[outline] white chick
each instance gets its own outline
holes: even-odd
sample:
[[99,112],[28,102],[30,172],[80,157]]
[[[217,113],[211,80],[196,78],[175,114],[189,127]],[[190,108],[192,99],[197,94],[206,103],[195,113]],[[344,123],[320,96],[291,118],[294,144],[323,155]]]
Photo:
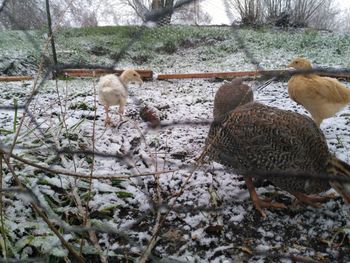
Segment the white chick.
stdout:
[[105,122],[105,126],[111,125],[111,120],[108,114],[109,108],[110,106],[119,105],[118,113],[122,116],[125,110],[125,106],[128,94],[127,85],[131,82],[137,82],[141,84],[143,83],[140,75],[134,70],[125,70],[119,77],[113,74],[109,74],[104,76],[100,78],[100,80],[98,84],[98,88],[99,102],[104,105],[106,115]]

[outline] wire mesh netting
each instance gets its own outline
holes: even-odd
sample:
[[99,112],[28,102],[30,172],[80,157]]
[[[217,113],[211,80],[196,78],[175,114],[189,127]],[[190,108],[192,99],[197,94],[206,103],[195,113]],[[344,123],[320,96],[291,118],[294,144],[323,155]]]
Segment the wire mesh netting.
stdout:
[[[213,104],[215,93],[226,80],[219,78],[157,79],[162,74],[225,72],[258,72],[243,81],[254,89],[254,99],[260,103],[310,116],[308,111],[288,96],[288,83],[291,75],[306,72],[273,72],[284,68],[294,57],[305,56],[319,66],[306,73],[340,76],[349,76],[350,36],[309,29],[268,27],[255,25],[248,27],[236,25],[220,26],[159,25],[161,20],[194,2],[187,0],[146,13],[142,25],[74,28],[61,28],[60,23],[68,14],[63,12],[53,20],[52,36],[47,29],[33,30],[1,30],[0,70],[3,76],[30,76],[34,79],[18,82],[0,82],[0,115],[1,215],[1,261],[8,262],[40,261],[117,262],[346,262],[350,260],[349,247],[349,205],[332,189],[325,194],[332,196],[324,203],[315,207],[299,204],[293,195],[271,183],[271,178],[300,176],[307,186],[315,176],[315,171],[288,170],[233,169],[208,160],[206,140],[213,117]],[[99,71],[111,72],[115,69],[151,70],[154,74],[140,85],[129,84],[124,116],[119,116],[117,107],[110,108],[111,124],[106,126],[104,106],[99,101]],[[321,127],[331,155],[349,163],[349,106],[344,104],[344,110],[323,121]],[[255,209],[245,182],[246,176],[253,176],[258,196],[284,203],[284,209],[265,209],[266,219]],[[317,173],[317,181],[337,180],[345,185],[350,179],[341,174],[331,175],[325,171]],[[12,1],[3,1],[0,10],[12,24],[20,23],[7,7]],[[69,68],[89,72],[89,77],[69,76]],[[53,35],[58,63],[54,63],[51,43]],[[212,9],[218,8],[218,4],[210,2]],[[350,86],[344,77],[340,82]]]

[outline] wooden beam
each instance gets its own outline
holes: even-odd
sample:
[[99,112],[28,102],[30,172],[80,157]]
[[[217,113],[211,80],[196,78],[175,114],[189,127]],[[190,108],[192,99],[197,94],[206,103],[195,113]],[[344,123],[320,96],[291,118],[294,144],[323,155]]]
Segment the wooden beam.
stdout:
[[257,76],[257,72],[255,71],[251,71],[247,72],[218,72],[198,73],[193,73],[173,74],[159,74],[157,77],[158,80],[171,79],[178,79],[197,78],[229,78],[247,76]]
[[[266,76],[270,77],[277,76],[286,76],[291,75],[291,72],[287,70],[264,70],[260,71],[247,71],[225,72],[192,73],[174,74],[159,74],[156,80],[175,79],[202,78],[223,78],[246,77],[251,77]],[[59,76],[74,77],[92,77],[95,71],[95,76],[100,76],[113,73],[119,75],[124,71],[121,70],[95,69],[65,69],[59,72]],[[339,78],[350,79],[350,72],[346,71],[338,71],[340,72],[332,71],[328,72],[324,71],[315,73],[319,75],[332,77]],[[0,76],[0,82],[7,81],[7,82],[14,81],[20,81],[31,80],[34,78],[30,76]],[[149,70],[135,70],[140,74],[143,79],[149,80],[153,80],[153,71]]]
[[[112,70],[106,69],[64,69],[59,72],[60,77],[61,76],[74,77],[85,77],[100,76],[108,74],[115,74],[119,75],[124,71],[122,70],[116,70],[110,69]],[[153,71],[149,70],[136,70],[134,71],[138,72],[143,79],[152,79],[153,77]]]
[[[258,71],[247,71],[225,72],[218,72],[198,73],[194,73],[172,74],[159,74],[157,77],[158,80],[173,79],[177,79],[200,78],[225,78],[244,77],[273,76],[290,76],[292,71],[286,70],[260,70]],[[350,72],[317,72],[318,75],[333,77],[342,78],[350,78]]]
[[285,70],[268,70],[264,71],[246,71],[224,72],[217,72],[199,73],[195,73],[173,74],[162,74],[158,75],[157,79],[159,80],[166,79],[189,78],[232,78],[237,77],[254,76],[269,75],[274,76],[278,75],[289,74],[289,71]]
[[350,72],[318,72],[317,75],[325,76],[330,77],[336,78],[349,79],[350,77]]
[[33,77],[29,76],[0,76],[0,82],[4,82],[19,81],[33,80]]

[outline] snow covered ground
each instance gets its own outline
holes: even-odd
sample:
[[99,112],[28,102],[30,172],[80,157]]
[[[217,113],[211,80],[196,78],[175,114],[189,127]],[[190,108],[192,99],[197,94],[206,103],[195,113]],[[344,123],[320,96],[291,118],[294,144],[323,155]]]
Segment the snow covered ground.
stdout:
[[[218,164],[210,164],[194,169],[195,158],[201,154],[209,125],[170,125],[160,129],[151,129],[140,119],[138,111],[141,103],[159,108],[164,123],[183,122],[206,122],[212,118],[213,96],[216,90],[222,83],[209,80],[174,80],[145,82],[141,88],[130,87],[132,95],[128,101],[125,123],[105,129],[103,107],[98,104],[96,114],[95,139],[96,151],[110,156],[96,156],[94,166],[94,176],[140,174],[166,170],[176,171],[160,175],[158,180],[151,176],[138,177],[123,181],[93,180],[91,200],[89,204],[91,217],[96,224],[107,224],[127,234],[126,241],[114,234],[99,233],[101,247],[113,256],[113,251],[125,250],[132,258],[141,253],[151,237],[155,221],[155,208],[160,197],[165,211],[170,204],[172,209],[164,223],[153,256],[173,258],[182,261],[239,262],[247,261],[252,262],[268,260],[275,262],[284,261],[276,255],[299,255],[321,261],[333,261],[344,262],[350,260],[349,254],[348,235],[341,247],[334,247],[344,236],[340,228],[350,224],[349,208],[338,198],[328,202],[320,209],[298,206],[278,211],[272,209],[267,211],[267,219],[262,219],[254,209],[241,177],[231,173]],[[53,148],[69,147],[74,150],[92,150],[94,107],[94,85],[92,80],[74,80],[70,81],[47,81],[30,108],[36,123],[40,125],[40,129],[33,130],[34,126],[27,118],[19,138],[15,153],[25,158],[36,162],[89,174],[92,156],[65,154],[59,159]],[[61,175],[52,175],[19,166],[17,170],[20,177],[54,212],[63,218],[79,218],[75,202],[66,200],[75,191],[83,200],[88,188],[88,182]],[[33,213],[20,198],[6,196],[5,223],[13,244],[28,248],[18,250],[21,255],[34,253],[31,247],[41,248],[41,253],[60,253],[51,250],[58,242],[47,230],[39,219],[33,219]],[[335,117],[327,120],[322,125],[331,150],[340,158],[349,162],[349,106]],[[255,95],[256,99],[266,104],[303,113],[304,109],[288,99],[286,82],[274,82]],[[32,86],[30,82],[20,83],[1,83],[1,105],[11,105],[13,96],[17,96],[19,105],[23,104]],[[258,189],[258,194],[271,196],[289,205],[293,201],[291,196],[263,182]],[[4,129],[11,130],[13,123],[13,111],[2,111],[0,117]],[[4,184],[8,187],[13,185],[10,172],[4,172]],[[37,241],[37,236],[49,243],[24,241],[29,235]],[[2,136],[2,144],[9,145],[12,135]],[[120,156],[130,152],[130,158],[122,161],[112,156]],[[257,87],[262,83],[257,80],[246,81],[253,87]],[[120,119],[114,114],[114,123]],[[185,190],[178,197],[177,194],[181,189]],[[76,237],[72,234],[69,238],[73,241]],[[334,243],[327,245],[335,237]]]
[[[33,191],[53,222],[61,227],[64,237],[77,247],[80,243],[78,228],[71,229],[66,225],[77,226],[82,225],[84,208],[88,203],[91,225],[97,228],[98,242],[104,253],[108,254],[113,262],[127,258],[131,261],[141,255],[149,243],[157,223],[157,215],[165,219],[157,233],[158,239],[151,258],[156,263],[161,257],[163,262],[290,262],[290,256],[300,256],[302,260],[312,259],[316,262],[350,262],[349,244],[350,208],[344,204],[340,197],[327,202],[320,208],[292,205],[293,197],[266,182],[258,182],[257,190],[260,195],[271,197],[289,206],[285,210],[267,210],[267,219],[262,219],[253,206],[242,178],[216,163],[209,163],[196,168],[196,160],[202,152],[212,116],[214,94],[222,82],[208,79],[153,81],[146,82],[141,87],[131,86],[124,120],[120,123],[118,115],[112,115],[115,126],[104,128],[104,107],[96,102],[95,79],[78,79],[71,80],[45,81],[36,93],[22,127],[14,153],[37,164],[48,165],[53,169],[62,169],[87,174],[105,178],[92,180],[91,193],[88,179],[81,179],[70,176],[45,172],[13,160],[15,170],[21,181]],[[19,257],[50,255],[65,256],[67,252],[41,219],[35,215],[29,205],[30,198],[16,193],[6,193],[4,197],[5,227],[10,249],[14,256]],[[176,54],[154,69],[156,73],[177,72],[196,72],[240,69],[245,71],[254,68],[245,58],[243,52],[234,54],[220,61],[210,60],[209,64],[199,61],[200,52],[192,50]],[[350,106],[334,117],[326,120],[321,127],[325,134],[331,151],[344,161],[350,163]],[[259,91],[255,91],[255,99],[268,105],[307,114],[303,108],[289,99],[286,81],[275,81]],[[12,106],[16,97],[18,105],[26,103],[33,87],[33,82],[2,83],[0,85],[0,106]],[[9,148],[14,137],[13,128],[14,110],[1,110],[0,115],[1,127],[0,146]],[[138,116],[141,105],[148,105],[157,108],[164,126],[153,130]],[[263,61],[271,68],[280,68],[293,54],[276,54],[279,62]],[[15,187],[11,172],[4,166],[3,187]],[[256,90],[265,80],[252,79],[245,81]],[[91,244],[85,244],[84,254],[94,253],[96,248]],[[18,109],[17,129],[24,110]],[[98,155],[85,154],[94,148]],[[116,179],[117,176],[134,176],[127,179]],[[120,64],[130,68],[131,64]]]

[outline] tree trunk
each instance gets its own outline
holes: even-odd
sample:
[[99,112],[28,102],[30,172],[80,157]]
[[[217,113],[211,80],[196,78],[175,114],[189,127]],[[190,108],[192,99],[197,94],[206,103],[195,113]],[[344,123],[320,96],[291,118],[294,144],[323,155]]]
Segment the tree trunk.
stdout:
[[156,20],[157,25],[161,26],[168,25],[171,23],[172,11],[174,0],[154,0],[152,1],[151,10],[153,11],[160,10],[164,10],[164,13],[161,13],[159,17]]
[[[51,16],[49,0],[46,0],[46,11],[47,15],[48,29],[48,35],[50,39],[52,50],[53,61],[55,66],[56,66],[58,62],[57,60],[57,56],[56,51],[54,38],[52,28]],[[56,74],[55,69],[53,73],[54,77],[55,77]]]

